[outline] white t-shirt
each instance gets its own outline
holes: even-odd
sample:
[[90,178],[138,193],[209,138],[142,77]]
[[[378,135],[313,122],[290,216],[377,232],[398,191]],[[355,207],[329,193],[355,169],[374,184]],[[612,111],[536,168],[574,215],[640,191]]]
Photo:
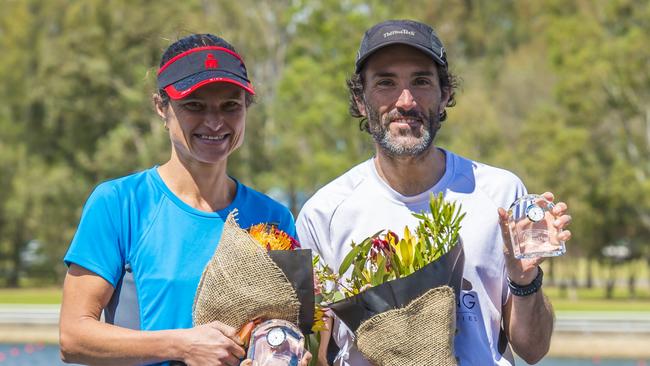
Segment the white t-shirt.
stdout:
[[[515,199],[525,194],[526,190],[520,179],[510,172],[466,159],[448,151],[444,151],[446,155],[446,171],[437,184],[425,192],[414,196],[404,196],[394,190],[378,175],[372,159],[359,164],[315,193],[306,203],[297,219],[297,234],[302,247],[311,249],[320,256],[323,261],[336,271],[349,250],[351,241],[358,243],[367,237],[381,230],[391,230],[401,236],[406,225],[412,230],[417,226],[417,219],[412,216],[412,212],[428,211],[430,193],[443,192],[446,200],[459,202],[466,213],[460,233],[464,244],[465,258],[463,288],[457,301],[457,334],[454,342],[455,352],[462,365],[514,365],[511,349],[503,343],[499,346],[501,328],[502,308],[509,295],[506,279],[505,261],[503,253],[503,243],[498,222],[497,207],[508,208]],[[369,365],[355,347],[352,333],[343,323],[336,320],[331,333],[341,350],[334,364],[356,366]]]

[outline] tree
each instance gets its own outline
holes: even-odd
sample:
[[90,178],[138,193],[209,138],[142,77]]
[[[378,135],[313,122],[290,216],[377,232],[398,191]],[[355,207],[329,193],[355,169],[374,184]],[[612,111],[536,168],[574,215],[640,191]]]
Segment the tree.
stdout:
[[650,233],[650,193],[648,179],[650,172],[650,112],[648,108],[650,77],[647,66],[650,51],[640,45],[650,42],[650,26],[647,20],[650,16],[650,6],[645,2],[620,0],[599,7],[585,2],[577,2],[570,10],[564,5],[550,3],[553,17],[550,21],[547,34],[552,48],[553,65],[558,75],[557,100],[567,124],[587,132],[589,144],[580,154],[592,156],[582,170],[588,170],[582,185],[588,207],[600,220],[593,221],[594,244],[588,253],[595,255],[603,247],[625,237],[633,243],[645,244]]
[[[8,154],[2,156],[4,190],[0,196],[0,271],[8,274],[7,285],[16,286],[22,269],[21,252],[29,241],[36,239],[43,244],[43,249],[53,268],[62,269],[61,258],[74,232],[83,199],[97,182],[121,167],[120,175],[148,166],[159,160],[161,143],[149,99],[154,86],[152,74],[165,41],[161,36],[180,26],[183,14],[190,15],[196,5],[169,1],[139,4],[123,1],[110,2],[92,1],[79,2],[30,0],[3,3],[3,11],[0,15],[0,46],[9,51],[0,61],[0,97],[3,101],[0,111],[1,148]],[[176,22],[165,20],[170,13],[181,16]]]

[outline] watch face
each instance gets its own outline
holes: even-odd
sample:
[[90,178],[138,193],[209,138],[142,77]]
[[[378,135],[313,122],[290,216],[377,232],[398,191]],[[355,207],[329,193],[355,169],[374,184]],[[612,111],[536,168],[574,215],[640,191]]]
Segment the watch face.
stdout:
[[285,331],[280,327],[275,327],[269,331],[267,335],[267,341],[272,347],[276,347],[280,345],[285,341],[286,337]]
[[529,206],[526,209],[526,214],[529,219],[533,222],[537,222],[543,219],[544,217],[544,210],[539,206],[534,204]]

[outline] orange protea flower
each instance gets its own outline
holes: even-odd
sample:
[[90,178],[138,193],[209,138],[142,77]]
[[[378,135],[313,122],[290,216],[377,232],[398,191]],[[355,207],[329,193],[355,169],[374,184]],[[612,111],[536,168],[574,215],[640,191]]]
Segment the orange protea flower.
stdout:
[[292,237],[273,225],[263,224],[252,225],[248,230],[250,235],[263,247],[268,250],[293,250],[300,247],[299,243]]

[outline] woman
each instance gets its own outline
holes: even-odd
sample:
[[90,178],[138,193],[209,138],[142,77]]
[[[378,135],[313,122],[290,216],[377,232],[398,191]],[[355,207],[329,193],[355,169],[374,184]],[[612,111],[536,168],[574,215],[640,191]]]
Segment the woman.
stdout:
[[[177,359],[188,365],[237,365],[246,355],[235,329],[218,322],[192,328],[192,305],[196,289],[204,267],[214,252],[227,214],[234,209],[238,210],[238,222],[243,228],[259,223],[273,223],[291,235],[295,234],[293,217],[286,208],[268,197],[245,186],[227,175],[227,157],[243,143],[247,108],[252,104],[254,91],[241,58],[229,43],[213,34],[190,35],[174,43],[163,54],[158,75],[158,92],[153,97],[156,110],[169,132],[171,143],[171,157],[164,165],[100,184],[87,200],[76,234],[65,257],[69,269],[64,284],[60,326],[61,355],[65,362],[124,365],[159,363]],[[103,309],[107,323],[99,321]],[[301,363],[307,364],[308,355]]]

